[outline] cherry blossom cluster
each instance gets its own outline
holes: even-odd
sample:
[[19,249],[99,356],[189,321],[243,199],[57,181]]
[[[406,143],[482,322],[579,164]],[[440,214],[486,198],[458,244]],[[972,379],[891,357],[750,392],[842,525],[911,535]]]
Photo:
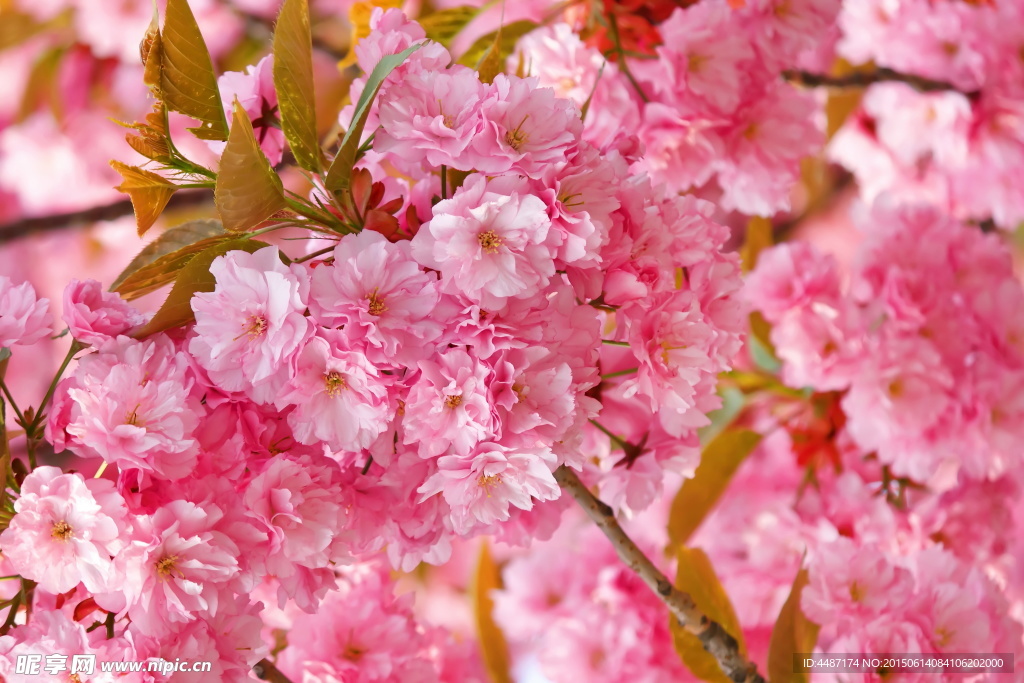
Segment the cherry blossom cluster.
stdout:
[[1014,274],[1011,253],[1002,239],[956,221],[931,207],[896,208],[879,205],[859,218],[865,241],[848,286],[842,288],[836,261],[804,243],[785,244],[765,253],[747,283],[751,300],[773,326],[772,340],[783,363],[782,378],[791,386],[845,392],[841,402],[849,435],[864,453],[873,453],[895,473],[944,491],[956,485],[958,474],[975,479],[994,479],[1017,467],[1022,426],[1020,397],[1024,371],[1020,327],[1024,290]]
[[674,8],[666,19],[654,27],[655,46],[646,53],[614,54],[608,63],[596,46],[584,42],[574,31],[578,12],[567,11],[567,23],[548,25],[524,36],[508,63],[511,70],[521,62],[525,70],[580,106],[590,99],[583,137],[597,146],[606,145],[624,130],[635,131],[646,152],[638,165],[656,181],[675,191],[700,189],[727,211],[734,210],[753,215],[770,215],[790,207],[790,194],[800,172],[799,159],[815,152],[824,140],[814,98],[783,81],[781,71],[798,67],[827,71],[840,3],[834,0],[731,2],[724,0],[704,0]]
[[[451,57],[398,10],[377,11],[355,53],[365,74],[383,57],[422,44],[385,82],[370,117],[374,143],[357,170],[383,180],[374,189],[383,204],[401,206],[397,220],[342,236],[325,249],[292,261],[276,246],[227,252],[209,266],[216,287],[191,298],[194,324],[142,337],[147,317],[94,281],[73,282],[65,292],[63,318],[77,344],[90,347],[56,388],[45,432],[57,453],[68,449],[88,467],[116,469],[116,482],[41,465],[22,480],[10,524],[0,537],[6,562],[64,615],[11,631],[0,651],[6,667],[37,638],[70,639],[60,647],[120,648],[126,659],[193,657],[204,651],[220,653],[220,680],[239,680],[269,649],[260,638],[260,595],[316,616],[295,616],[280,663],[297,677],[331,681],[357,669],[368,680],[405,680],[473,666],[448,637],[418,631],[405,601],[392,602],[390,582],[338,568],[384,550],[396,569],[448,560],[453,540],[488,533],[517,544],[552,534],[564,506],[552,472],[562,465],[584,470],[616,508],[642,510],[660,494],[664,472],[690,477],[700,458],[696,432],[720,403],[714,383],[739,348],[743,322],[738,259],[720,251],[729,231],[709,218],[714,207],[696,198],[672,196],[635,171],[637,142],[619,139],[602,148],[585,141],[579,109],[534,79],[498,74],[490,84]],[[20,343],[39,337],[41,306],[29,289],[3,284],[17,314],[0,318],[7,342]],[[269,102],[266,60],[247,72],[222,77],[220,86],[257,111]],[[335,608],[363,613],[362,627],[334,622]],[[280,155],[281,138],[269,133],[260,142]],[[83,630],[93,611],[105,632]]]
[[1024,67],[1019,56],[1024,45],[1024,8],[1017,2],[972,2],[917,0],[895,3],[878,0],[844,3],[838,22],[843,34],[837,45],[838,53],[855,64],[871,63],[947,84],[946,89],[922,93],[903,83],[874,84],[866,93],[862,108],[835,138],[830,147],[830,157],[854,172],[864,196],[870,200],[886,192],[903,203],[930,202],[946,209],[959,219],[991,220],[1008,230],[1024,220],[1024,207],[1018,181],[1024,171],[1024,135],[1020,123],[1024,97]]

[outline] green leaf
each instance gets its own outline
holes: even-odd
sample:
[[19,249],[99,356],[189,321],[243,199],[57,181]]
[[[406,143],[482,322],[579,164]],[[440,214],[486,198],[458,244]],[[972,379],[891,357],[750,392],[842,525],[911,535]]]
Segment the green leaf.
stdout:
[[485,35],[475,41],[471,47],[459,58],[458,63],[475,68],[478,68],[482,60],[495,44],[500,31],[500,41],[498,54],[502,64],[507,56],[511,54],[520,37],[539,27],[537,23],[527,20],[521,20],[503,26],[498,30]]
[[669,542],[672,547],[684,546],[714,506],[726,488],[739,466],[761,441],[762,436],[752,430],[724,430],[703,449],[701,460],[694,477],[685,481],[672,502],[668,525]]
[[123,178],[122,183],[115,188],[129,195],[136,217],[139,237],[143,235],[155,222],[162,212],[173,194],[178,189],[175,184],[165,178],[150,171],[114,160],[109,163]]
[[489,84],[493,82],[496,76],[504,71],[504,60],[502,56],[502,27],[499,26],[492,43],[481,59],[477,67],[478,74],[481,82]]
[[209,140],[225,140],[228,136],[228,128],[214,70],[208,50],[187,0],[168,0],[160,45],[161,68],[160,73],[160,91],[164,102],[168,108],[199,120],[203,124],[197,128],[190,129],[198,138]]
[[0,347],[0,362],[4,361],[11,357],[12,353],[8,347]]
[[221,157],[215,190],[215,203],[226,230],[230,232],[241,232],[269,218],[287,205],[281,180],[270,164],[256,140],[251,123],[242,107],[236,101],[231,131]]
[[513,683],[510,671],[510,658],[507,643],[502,632],[493,619],[493,601],[490,595],[491,591],[502,587],[500,572],[491,555],[488,545],[482,541],[478,563],[470,591],[472,597],[474,618],[483,661],[493,683]]
[[443,45],[448,48],[452,41],[474,18],[480,14],[482,8],[464,5],[433,12],[418,20],[420,24],[426,33],[426,37]]
[[181,269],[167,298],[147,325],[135,334],[136,338],[143,338],[159,332],[188,324],[195,319],[191,304],[192,297],[198,292],[209,292],[214,290],[216,282],[209,269],[214,259],[232,250],[242,250],[251,253],[269,245],[256,240],[242,238],[225,242],[209,247],[194,257]]
[[[678,547],[676,588],[690,595],[701,612],[718,623],[737,641],[741,654],[746,655],[746,647],[741,627],[731,603],[706,554],[701,549]],[[700,640],[681,625],[676,618],[670,616],[670,628],[675,648],[684,663],[694,675],[703,680],[718,683],[730,683],[730,679],[723,673],[716,659],[705,650]]]
[[794,672],[793,653],[811,653],[816,645],[819,626],[808,619],[803,613],[800,606],[800,600],[803,588],[808,583],[808,571],[803,567],[797,574],[788,597],[780,612],[771,634],[768,657],[768,678],[774,683],[808,683],[810,679],[809,673]]
[[137,298],[172,281],[177,273],[193,256],[216,242],[230,239],[219,220],[201,219],[182,224],[165,231],[136,256],[112,284],[110,290],[129,300]]
[[322,155],[317,129],[309,10],[307,0],[285,0],[278,19],[273,41],[273,78],[278,97],[283,132],[299,166],[313,172],[319,173],[322,169]]
[[349,188],[354,163],[371,105],[384,81],[391,72],[400,65],[416,50],[423,44],[416,44],[399,53],[383,57],[369,74],[366,84],[356,105],[351,125],[344,135],[338,152],[328,171],[325,181],[326,188],[333,192],[340,192]]

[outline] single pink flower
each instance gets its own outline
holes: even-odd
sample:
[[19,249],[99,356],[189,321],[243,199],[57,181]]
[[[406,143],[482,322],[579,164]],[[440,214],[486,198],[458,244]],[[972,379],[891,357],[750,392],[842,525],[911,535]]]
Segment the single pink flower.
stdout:
[[52,330],[48,308],[49,301],[45,299],[38,299],[32,285],[27,282],[15,286],[8,277],[0,275],[0,348],[16,345],[27,345],[32,344],[51,334]]
[[580,136],[582,125],[575,107],[569,101],[557,98],[553,89],[539,87],[535,78],[520,78],[499,73],[482,104],[483,130],[472,142],[475,160],[471,167],[488,175],[512,171],[531,177],[538,177],[551,166],[564,163],[567,153]]
[[389,396],[386,377],[357,350],[346,350],[320,336],[310,339],[297,358],[297,370],[295,376],[277,398],[278,407],[295,406],[287,419],[299,443],[312,444],[323,442],[332,450],[358,451],[371,445],[378,435],[386,430],[394,412]]
[[452,348],[446,352],[419,363],[420,374],[409,390],[404,409],[403,424],[406,444],[416,444],[421,457],[433,457],[451,451],[467,455],[476,443],[492,437],[497,426],[488,395],[488,387],[494,372],[489,366],[461,348]]
[[342,327],[344,337],[354,344],[366,344],[365,352],[369,361],[382,366],[414,366],[416,361],[429,355],[443,330],[443,322],[435,312],[439,297],[436,274],[426,272],[412,259],[409,241],[392,243],[375,231],[365,231],[343,237],[333,252],[333,263],[318,266],[311,274],[309,305],[311,315],[326,328]]
[[215,259],[209,269],[218,282],[213,292],[196,294],[191,301],[196,316],[195,333],[188,347],[215,385],[227,391],[243,393],[258,403],[272,403],[292,376],[296,357],[313,332],[313,325],[305,316],[308,282],[304,271],[297,267],[291,270],[281,262],[277,247],[266,247],[252,254],[242,251],[233,251]]
[[61,382],[48,430],[54,444],[64,445],[82,456],[98,457],[121,468],[139,468],[162,478],[181,479],[191,472],[195,466],[198,448],[194,435],[203,408],[190,392],[194,382],[185,354],[176,350],[168,338],[160,336],[140,342],[122,336],[108,342],[96,352],[82,357],[73,375]]
[[557,460],[548,447],[510,449],[496,443],[481,443],[470,454],[441,456],[438,461],[438,471],[420,487],[421,501],[441,492],[451,508],[451,522],[456,533],[466,535],[478,527],[484,527],[509,519],[509,505],[529,511],[536,501],[553,500],[559,496],[560,490],[552,474]]
[[100,283],[94,280],[74,280],[65,288],[64,295],[62,319],[69,326],[72,336],[80,342],[98,347],[111,338],[128,332],[132,328],[145,322],[147,317],[126,302],[118,294],[103,291]]
[[553,249],[547,242],[551,223],[543,200],[521,189],[502,194],[492,189],[484,176],[475,174],[450,199],[439,202],[434,208],[434,218],[422,227],[412,241],[412,254],[422,265],[439,270],[442,275],[441,285],[448,293],[460,293],[490,309],[501,307],[508,297],[529,297],[554,275]]
[[125,503],[110,481],[99,479],[85,479],[79,474],[64,474],[57,467],[41,466],[32,471],[23,481],[20,494],[15,503],[15,516],[0,537],[0,546],[17,573],[38,583],[41,589],[57,594],[69,591],[82,582],[90,592],[110,590],[113,573],[112,557],[123,547],[122,535],[126,532],[127,514]]

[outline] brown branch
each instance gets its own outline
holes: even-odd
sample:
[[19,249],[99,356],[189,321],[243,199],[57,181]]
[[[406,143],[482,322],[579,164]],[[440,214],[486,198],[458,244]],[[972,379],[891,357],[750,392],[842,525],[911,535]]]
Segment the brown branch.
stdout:
[[[792,83],[809,87],[862,88],[878,82],[901,82],[923,92],[950,91],[961,92],[957,87],[947,82],[930,79],[910,74],[903,73],[887,68],[881,67],[869,72],[855,72],[840,76],[833,76],[825,74],[819,74],[796,70],[786,70],[782,72],[783,78]],[[969,96],[976,93],[964,92]]]
[[292,683],[292,681],[286,676],[269,660],[264,658],[253,666],[253,671],[258,679],[269,681],[272,683]]
[[657,596],[665,603],[684,629],[696,636],[706,649],[716,660],[727,677],[736,683],[765,683],[765,679],[757,672],[756,664],[747,661],[740,651],[736,639],[719,624],[709,618],[699,610],[690,595],[679,590],[672,583],[639,548],[620,526],[611,508],[593,495],[572,470],[562,465],[554,473],[555,478],[563,489],[571,495],[610,540],[621,560],[640,577]]
[[[6,224],[0,224],[0,244],[36,233],[62,229],[95,222],[112,220],[133,214],[132,201],[125,199],[105,205],[82,210],[58,214],[20,219]],[[194,191],[182,190],[173,195],[167,206],[170,210],[198,205],[212,200],[212,194],[207,191]]]

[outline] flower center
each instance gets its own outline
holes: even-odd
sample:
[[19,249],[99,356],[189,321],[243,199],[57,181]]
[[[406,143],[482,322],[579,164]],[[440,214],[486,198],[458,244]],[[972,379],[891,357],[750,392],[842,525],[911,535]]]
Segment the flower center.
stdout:
[[61,519],[61,521],[54,523],[51,534],[52,537],[61,541],[66,541],[72,537],[73,533],[72,527],[65,521]]
[[500,475],[481,475],[478,480],[478,486],[484,489],[488,498],[490,498],[492,494],[492,490],[502,483],[502,479]]
[[358,662],[363,656],[367,650],[358,646],[349,644],[345,649],[342,656],[345,659],[352,662]]
[[341,391],[349,388],[346,379],[341,373],[332,370],[324,374],[325,391],[329,397],[333,397],[339,394]]
[[488,230],[479,234],[478,237],[479,244],[484,252],[490,254],[494,254],[498,252],[499,247],[501,247],[503,243],[502,239],[492,230]]
[[376,288],[373,291],[367,294],[368,306],[368,313],[372,315],[377,316],[388,310],[383,297],[378,296]]
[[132,411],[126,414],[125,419],[125,424],[133,426],[139,426],[138,411],[142,404],[138,404]]
[[528,117],[527,115],[514,129],[507,131],[504,137],[505,142],[512,150],[519,151],[528,139],[528,134],[521,129]]
[[443,124],[446,128],[453,129],[455,124],[454,118],[451,115],[443,114],[442,119]]
[[249,316],[243,324],[243,331],[235,340],[239,339],[244,336],[248,336],[249,340],[252,341],[265,334],[267,327],[267,322],[266,317],[262,314],[254,314]]
[[462,395],[448,395],[445,400],[445,406],[451,409],[454,409],[461,405],[462,399]]
[[865,592],[863,588],[855,581],[850,585],[849,591],[851,599],[855,602],[858,603],[862,602],[865,596]]
[[174,555],[170,556],[164,556],[155,563],[155,567],[159,575],[163,577],[171,576],[176,570],[180,576],[181,572],[176,567],[176,563],[178,559],[178,555]]

